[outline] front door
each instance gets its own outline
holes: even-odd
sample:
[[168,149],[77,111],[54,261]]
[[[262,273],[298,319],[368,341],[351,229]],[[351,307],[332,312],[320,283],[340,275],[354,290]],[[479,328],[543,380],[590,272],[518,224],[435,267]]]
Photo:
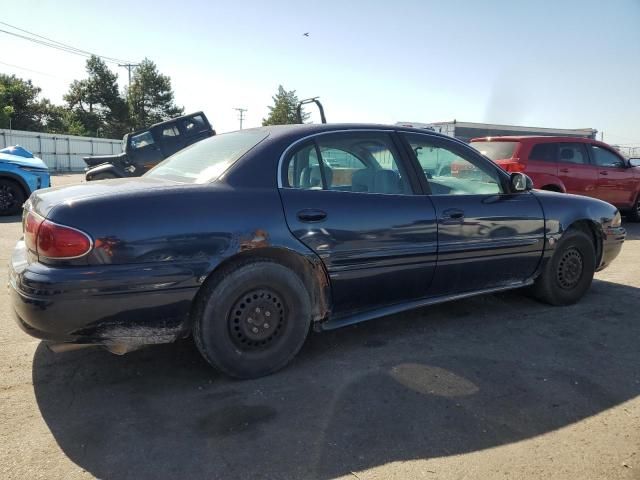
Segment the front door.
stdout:
[[627,166],[623,158],[612,151],[597,145],[591,145],[590,150],[591,158],[598,173],[598,198],[606,201],[622,209],[628,208],[634,204],[637,180]]
[[[514,194],[506,192],[504,176],[498,172],[497,167],[470,148],[454,141],[426,134],[402,134],[408,143],[407,147],[423,169],[437,217],[438,227],[438,261],[431,290],[431,295],[445,295],[515,285],[531,277],[535,272],[541,259],[544,245],[544,218],[542,208],[533,194],[526,192]],[[431,174],[430,166],[435,163],[449,167],[440,169],[438,175]]]
[[322,259],[330,278],[334,309],[334,315],[338,316],[425,297],[428,293],[436,263],[437,243],[437,230],[434,207],[427,196],[414,194],[418,191],[415,176],[411,179],[399,155],[391,134],[384,131],[352,131],[319,135],[294,149],[284,160],[280,192],[288,225],[292,233]]

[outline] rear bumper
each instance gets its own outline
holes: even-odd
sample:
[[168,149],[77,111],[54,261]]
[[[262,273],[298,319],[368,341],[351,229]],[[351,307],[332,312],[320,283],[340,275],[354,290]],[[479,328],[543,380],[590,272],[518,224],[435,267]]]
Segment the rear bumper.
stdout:
[[607,267],[619,254],[622,248],[622,246],[626,237],[626,230],[622,227],[607,227],[604,231],[602,242],[602,253],[600,263],[596,270],[599,271]]
[[190,330],[189,315],[192,301],[198,289],[192,268],[172,265],[150,264],[131,266],[114,266],[53,268],[39,263],[28,263],[26,249],[22,241],[16,245],[9,266],[9,282],[10,298],[17,322],[21,329],[33,337],[57,343],[73,343],[115,345],[141,345],[170,342],[188,334]]

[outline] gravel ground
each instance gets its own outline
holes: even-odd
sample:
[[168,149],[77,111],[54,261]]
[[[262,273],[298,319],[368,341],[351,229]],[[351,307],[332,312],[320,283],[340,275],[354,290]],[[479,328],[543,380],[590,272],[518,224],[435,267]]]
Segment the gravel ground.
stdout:
[[[609,269],[597,274],[591,291],[578,305],[561,308],[546,307],[516,293],[480,297],[386,318],[327,333],[313,334],[294,363],[282,372],[263,379],[241,382],[229,380],[208,368],[189,341],[149,348],[120,357],[95,348],[55,355],[15,326],[5,289],[0,289],[0,479],[48,478],[157,479],[163,478],[252,479],[456,479],[469,478],[640,479],[640,225],[627,224],[629,236],[621,255]],[[5,265],[21,230],[18,217],[0,219],[0,264]],[[53,184],[75,183],[80,175],[54,176]],[[1,268],[0,282],[6,283],[6,269]]]

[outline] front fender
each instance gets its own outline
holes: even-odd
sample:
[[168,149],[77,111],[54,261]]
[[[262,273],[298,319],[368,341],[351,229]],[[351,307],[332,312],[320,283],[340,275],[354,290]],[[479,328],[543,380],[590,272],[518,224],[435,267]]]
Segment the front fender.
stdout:
[[543,209],[545,218],[545,260],[552,256],[558,241],[567,230],[573,226],[588,227],[597,240],[596,248],[598,256],[597,265],[598,271],[608,265],[618,253],[627,233],[621,226],[612,226],[618,212],[617,208],[606,202],[594,198],[548,191],[535,191],[534,195],[538,198]]

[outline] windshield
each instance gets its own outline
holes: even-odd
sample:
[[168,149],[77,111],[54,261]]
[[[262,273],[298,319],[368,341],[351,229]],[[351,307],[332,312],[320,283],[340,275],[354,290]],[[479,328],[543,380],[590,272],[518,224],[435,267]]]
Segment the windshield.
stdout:
[[511,141],[480,141],[476,142],[471,142],[470,145],[484,155],[492,160],[511,159],[517,146],[519,145],[519,142]]
[[180,151],[162,162],[144,175],[156,178],[165,178],[170,180],[188,183],[207,183],[217,179],[234,163],[259,143],[268,137],[269,133],[263,130],[243,130],[211,137]]

